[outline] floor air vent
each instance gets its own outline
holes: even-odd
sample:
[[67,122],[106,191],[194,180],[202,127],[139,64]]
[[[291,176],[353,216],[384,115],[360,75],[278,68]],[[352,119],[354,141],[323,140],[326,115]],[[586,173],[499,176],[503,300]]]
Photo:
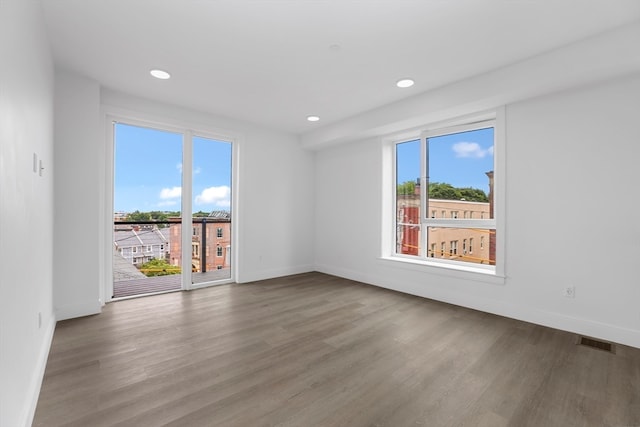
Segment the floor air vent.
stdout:
[[592,338],[584,337],[579,337],[578,344],[581,345],[593,348],[615,354],[615,349],[612,343],[597,340]]

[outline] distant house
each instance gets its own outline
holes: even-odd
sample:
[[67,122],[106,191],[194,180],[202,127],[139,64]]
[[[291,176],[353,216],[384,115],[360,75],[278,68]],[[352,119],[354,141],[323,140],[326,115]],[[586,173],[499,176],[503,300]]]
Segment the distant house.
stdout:
[[114,250],[123,258],[134,265],[141,265],[153,259],[161,259],[168,260],[170,251],[169,228],[159,228],[155,225],[140,226],[135,225],[125,227],[121,226],[114,231]]
[[[464,228],[426,227],[428,235],[427,241],[426,256],[432,258],[437,258],[482,264],[495,264],[495,232],[480,228]],[[418,255],[422,239],[420,232],[424,232],[421,227],[420,184],[415,187],[415,194],[399,194],[397,198],[396,215],[397,215],[396,248],[397,254]],[[429,199],[427,203],[427,213],[430,218],[455,219],[486,219],[494,217],[492,203],[460,200]],[[493,172],[488,173],[490,192],[493,186]]]
[[[215,270],[221,270],[230,267],[231,239],[231,214],[227,211],[213,211],[206,217],[194,217],[191,232],[191,262],[192,272],[205,272]],[[169,261],[172,265],[180,265],[182,255],[181,244],[181,230],[180,223],[177,218],[176,221],[171,223],[169,237],[172,249]]]

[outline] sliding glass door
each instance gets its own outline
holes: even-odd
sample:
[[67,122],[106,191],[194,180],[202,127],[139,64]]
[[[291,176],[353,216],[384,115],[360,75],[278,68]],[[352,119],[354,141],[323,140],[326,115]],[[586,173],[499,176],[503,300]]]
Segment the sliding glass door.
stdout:
[[232,148],[230,143],[197,136],[193,136],[192,184],[192,283],[196,284],[219,280],[230,279],[231,275],[231,162]]
[[114,167],[113,172],[113,299],[187,289],[231,280],[231,213],[232,143],[195,135],[189,131],[164,130],[113,120]]

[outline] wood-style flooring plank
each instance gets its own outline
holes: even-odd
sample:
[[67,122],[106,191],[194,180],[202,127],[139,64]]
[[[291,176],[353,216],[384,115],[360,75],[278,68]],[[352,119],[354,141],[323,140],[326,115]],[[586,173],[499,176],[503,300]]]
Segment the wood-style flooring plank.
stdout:
[[57,323],[33,426],[59,427],[168,426],[302,426],[492,426],[640,426],[640,349],[617,345],[615,354],[579,345],[574,334],[370,286],[320,273],[308,273],[240,285],[234,284],[108,303],[101,314]]

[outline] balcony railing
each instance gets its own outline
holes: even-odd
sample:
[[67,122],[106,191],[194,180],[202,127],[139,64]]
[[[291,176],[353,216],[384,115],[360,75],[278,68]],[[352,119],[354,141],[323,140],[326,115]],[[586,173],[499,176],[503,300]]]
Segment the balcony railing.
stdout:
[[[114,292],[113,299],[131,296],[180,290],[182,286],[182,261],[183,255],[181,218],[170,218],[165,221],[114,221],[113,264]],[[191,233],[191,263],[190,267],[193,284],[212,282],[230,278],[230,217],[213,217],[193,218],[191,229],[184,230]]]

